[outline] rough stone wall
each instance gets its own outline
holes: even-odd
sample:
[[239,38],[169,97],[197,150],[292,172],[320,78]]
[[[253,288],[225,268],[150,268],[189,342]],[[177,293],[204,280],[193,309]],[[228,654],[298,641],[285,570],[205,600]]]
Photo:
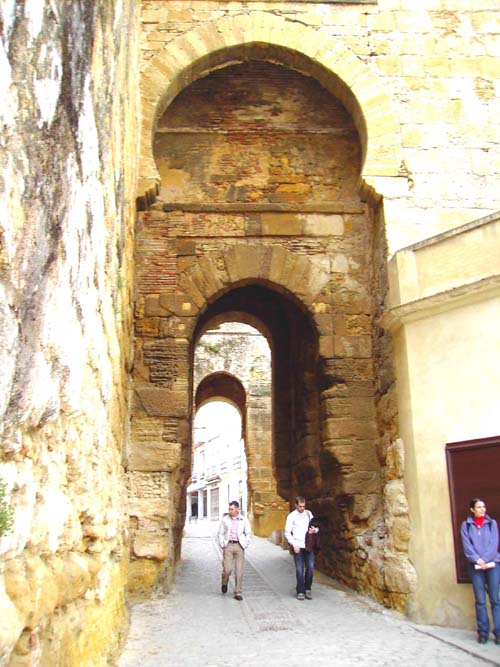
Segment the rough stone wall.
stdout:
[[15,514],[15,529],[0,540],[0,665],[104,665],[118,646],[126,626],[124,588],[127,567],[125,503],[122,461],[127,419],[127,376],[131,362],[131,325],[133,225],[133,193],[136,175],[137,95],[138,11],[135,3],[34,1],[1,3],[0,84],[2,103],[0,110],[1,247],[0,252],[0,430],[0,475],[6,482]]
[[[207,308],[206,292],[211,292],[210,302],[230,287],[247,286],[249,291],[226,301],[226,308],[253,314],[269,325],[274,356],[274,408],[275,472],[282,500],[289,500],[299,492],[309,497],[313,510],[329,518],[323,568],[387,601],[387,582],[374,576],[380,569],[387,540],[386,531],[371,549],[364,548],[381,519],[383,483],[376,451],[377,430],[374,406],[375,387],[372,321],[374,312],[373,219],[356,190],[361,161],[360,140],[345,107],[314,80],[270,63],[250,62],[218,70],[182,91],[159,121],[155,144],[156,161],[162,180],[157,203],[140,216],[137,259],[139,307],[136,365],[137,399],[133,422],[142,433],[133,445],[146,465],[147,450],[158,446],[142,426],[156,422],[165,462],[175,450],[178,457],[177,467],[170,466],[169,485],[182,486],[183,455],[162,424],[161,417],[176,418],[172,399],[189,379],[189,358],[185,355],[198,308]],[[297,272],[291,258],[301,258],[324,268],[325,280],[307,316],[291,310],[284,298],[280,317],[272,326],[265,305],[265,291],[249,287],[275,270],[274,288],[279,292],[292,282],[291,298],[303,293],[307,264]],[[239,274],[229,258],[235,249],[250,278],[243,282],[236,279],[217,290],[224,273]],[[369,567],[359,567],[370,551]],[[189,418],[188,403],[179,418]],[[404,595],[396,604],[404,607]]]

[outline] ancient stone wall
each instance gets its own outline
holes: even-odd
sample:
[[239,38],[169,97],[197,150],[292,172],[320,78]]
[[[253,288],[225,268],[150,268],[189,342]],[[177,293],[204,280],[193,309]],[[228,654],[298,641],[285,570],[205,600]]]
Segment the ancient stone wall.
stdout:
[[[312,79],[274,63],[251,61],[221,69],[193,83],[178,95],[158,122],[154,152],[161,183],[156,203],[139,217],[137,263],[139,303],[137,325],[136,386],[130,471],[132,477],[137,456],[152,475],[165,471],[165,488],[175,488],[174,505],[181,521],[188,443],[173,439],[179,432],[164,426],[190,420],[190,399],[180,391],[193,380],[189,347],[213,318],[222,318],[225,313],[242,312],[259,320],[268,331],[273,357],[273,419],[270,425],[274,456],[269,462],[281,501],[289,501],[300,492],[308,496],[313,510],[327,520],[322,561],[323,568],[387,602],[388,578],[376,576],[381,570],[399,569],[398,556],[390,563],[382,500],[384,483],[377,451],[378,438],[386,437],[384,424],[378,434],[374,403],[376,389],[375,374],[390,361],[386,353],[374,362],[373,318],[383,290],[377,286],[385,255],[381,223],[376,237],[374,215],[357,194],[362,148],[354,122],[340,101]],[[146,565],[135,548],[135,536],[147,535],[147,510],[131,540],[138,567],[150,567],[154,559],[168,582],[173,570],[177,536],[171,526],[166,529],[173,546],[167,559],[159,549]],[[162,440],[163,462],[147,455],[158,448],[158,434]],[[310,266],[318,267],[322,281],[309,283]],[[164,509],[165,526],[169,525],[169,500]],[[403,608],[405,596],[390,601]],[[177,455],[177,466],[172,465],[171,453]]]
[[131,323],[134,204],[132,194],[136,176],[137,96],[138,10],[135,2],[4,2],[1,9],[0,78],[1,249],[0,254],[0,429],[0,476],[7,484],[9,501],[15,509],[15,529],[0,540],[0,665],[103,665],[119,644],[127,624],[124,591],[127,568],[127,530],[122,460],[128,415],[127,378],[131,363]]
[[[362,110],[350,109],[366,145],[364,179],[368,189],[383,195],[389,252],[500,209],[500,171],[495,147],[500,139],[498,125],[489,121],[498,113],[499,58],[498,27],[499,19],[495,2],[465,3],[461,0],[442,0],[410,7],[398,0],[382,0],[366,4],[265,3],[156,1],[143,0],[142,41],[144,77],[144,109],[148,117],[161,89],[161,76],[179,92],[197,66],[205,70],[219,61],[221,50],[239,42],[266,44],[261,53],[280,61],[273,45],[285,45],[291,50],[294,67],[305,67],[298,54],[311,57],[310,69],[320,81],[323,73],[316,68],[317,62],[332,69],[352,90]],[[141,196],[155,168],[147,159],[151,144],[151,121],[145,128],[141,177]],[[176,68],[185,73],[179,79]]]

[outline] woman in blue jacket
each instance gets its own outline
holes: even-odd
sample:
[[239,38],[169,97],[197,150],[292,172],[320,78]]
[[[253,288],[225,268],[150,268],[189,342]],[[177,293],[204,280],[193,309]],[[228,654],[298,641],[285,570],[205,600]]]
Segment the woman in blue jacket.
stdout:
[[489,596],[493,619],[495,643],[500,645],[500,601],[499,597],[500,571],[499,536],[497,522],[486,514],[486,506],[483,499],[476,497],[471,500],[469,506],[471,514],[461,525],[461,536],[465,555],[468,562],[469,573],[473,588],[475,600],[478,642],[482,644],[487,643],[490,629],[490,624],[486,604],[486,589]]

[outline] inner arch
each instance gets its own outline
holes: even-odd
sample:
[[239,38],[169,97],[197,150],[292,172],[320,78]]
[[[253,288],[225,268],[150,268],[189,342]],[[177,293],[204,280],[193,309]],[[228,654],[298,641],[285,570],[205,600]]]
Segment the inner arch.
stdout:
[[[291,499],[299,492],[306,493],[312,499],[319,494],[321,487],[319,461],[319,401],[317,376],[318,368],[318,336],[311,319],[306,312],[291,295],[282,294],[266,284],[247,284],[233,288],[209,305],[199,319],[194,339],[214,321],[220,322],[226,317],[230,320],[235,312],[244,313],[251,319],[263,323],[258,327],[268,331],[272,370],[270,395],[272,418],[260,424],[257,409],[259,397],[255,391],[253,410],[250,404],[246,412],[247,453],[249,464],[249,484],[253,492],[251,508],[256,534],[266,534],[281,529]],[[196,391],[197,401],[211,394],[208,384]],[[264,485],[254,482],[259,478],[265,481]],[[254,481],[251,469],[255,462]]]

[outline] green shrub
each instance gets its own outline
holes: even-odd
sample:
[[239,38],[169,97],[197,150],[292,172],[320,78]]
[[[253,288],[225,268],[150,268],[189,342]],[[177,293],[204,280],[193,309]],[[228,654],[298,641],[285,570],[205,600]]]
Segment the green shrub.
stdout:
[[6,490],[6,485],[0,478],[0,537],[11,530],[14,522],[13,518],[14,512],[13,507],[5,500]]

